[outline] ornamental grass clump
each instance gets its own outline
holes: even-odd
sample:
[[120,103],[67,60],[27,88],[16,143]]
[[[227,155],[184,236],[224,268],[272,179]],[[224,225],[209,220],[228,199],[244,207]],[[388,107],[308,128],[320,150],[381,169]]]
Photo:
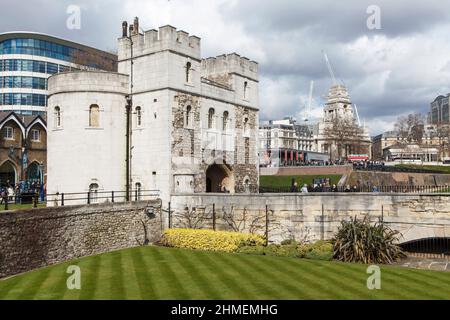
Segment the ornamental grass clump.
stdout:
[[169,229],[164,232],[161,242],[163,246],[198,250],[220,252],[227,252],[229,253],[236,252],[239,247],[248,246],[260,246],[264,245],[265,241],[264,237],[259,235],[230,232],[193,229]]
[[351,262],[369,264],[390,264],[395,262],[404,257],[404,253],[398,244],[401,234],[397,231],[393,230],[383,223],[379,222],[373,224],[366,218],[362,221],[355,219],[348,221],[343,221],[338,231],[333,240],[334,250],[334,259],[344,262]]

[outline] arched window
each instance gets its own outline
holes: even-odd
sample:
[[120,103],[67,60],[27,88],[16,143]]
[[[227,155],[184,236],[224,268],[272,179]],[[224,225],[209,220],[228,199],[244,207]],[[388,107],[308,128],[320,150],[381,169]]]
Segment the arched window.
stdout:
[[54,109],[54,116],[55,126],[56,128],[60,128],[61,126],[61,110],[59,106],[56,106]]
[[141,183],[136,183],[135,186],[135,201],[141,201],[142,199],[142,187]]
[[213,129],[214,127],[215,110],[212,108],[210,108],[208,114],[208,129]]
[[95,105],[91,105],[89,111],[89,126],[92,127],[98,127],[100,126],[99,119],[99,112],[100,114],[99,106],[94,104]]
[[228,127],[229,118],[229,114],[228,111],[225,111],[223,114],[223,131],[227,131]]
[[250,136],[249,125],[249,119],[248,117],[244,117],[243,127],[244,135],[245,137],[249,137]]
[[141,127],[142,123],[142,110],[140,106],[138,106],[138,108],[137,106],[135,110],[136,112],[136,123],[137,127]]
[[187,106],[186,111],[186,127],[190,127],[192,119],[191,118],[192,107],[191,106]]
[[248,97],[248,91],[247,93],[248,89],[248,83],[246,80],[244,83],[244,99],[247,99]]
[[89,187],[89,199],[91,204],[93,203],[97,203],[98,201],[98,197],[99,185],[96,183],[91,183]]
[[190,75],[191,69],[192,67],[191,62],[187,62],[186,67],[186,82],[189,83],[190,81]]

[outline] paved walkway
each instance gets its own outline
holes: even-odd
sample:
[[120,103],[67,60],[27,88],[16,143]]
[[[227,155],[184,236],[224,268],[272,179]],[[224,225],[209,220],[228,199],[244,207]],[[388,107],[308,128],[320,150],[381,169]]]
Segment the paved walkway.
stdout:
[[429,270],[450,272],[450,259],[435,259],[423,258],[409,257],[396,264],[397,265],[410,268]]

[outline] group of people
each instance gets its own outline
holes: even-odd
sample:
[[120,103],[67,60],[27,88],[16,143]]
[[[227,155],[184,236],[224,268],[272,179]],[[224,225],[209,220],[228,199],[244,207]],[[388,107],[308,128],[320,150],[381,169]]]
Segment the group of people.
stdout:
[[40,201],[43,202],[45,199],[46,190],[45,189],[45,185],[38,180],[32,181],[21,181],[14,185],[7,181],[0,189],[0,199],[1,197],[0,203],[3,204],[7,201],[10,203],[22,203],[22,195],[26,193],[29,194],[37,194]]
[[[352,186],[348,185],[343,188],[339,187],[335,184],[322,183],[316,184],[317,183],[309,184],[305,184],[300,188],[296,180],[291,187],[290,192],[295,193],[301,192],[302,193],[327,193],[342,192],[346,193],[355,192],[362,192],[361,188],[356,185]],[[379,192],[378,187],[374,186],[371,191],[374,192]]]

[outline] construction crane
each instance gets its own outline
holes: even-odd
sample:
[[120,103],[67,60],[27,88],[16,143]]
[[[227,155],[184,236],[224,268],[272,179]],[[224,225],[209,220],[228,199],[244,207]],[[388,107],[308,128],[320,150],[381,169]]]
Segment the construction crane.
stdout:
[[306,105],[305,104],[304,118],[304,122],[308,122],[310,120],[312,104],[313,95],[314,85],[314,81],[311,81],[310,84],[310,88],[308,101]]
[[358,111],[356,104],[354,104],[354,107],[358,123],[358,126],[361,127],[361,123]]
[[325,53],[327,52],[322,51],[324,56],[325,61],[329,72],[333,82],[333,85],[337,85],[337,83],[336,78],[334,73],[330,62],[327,54]]

